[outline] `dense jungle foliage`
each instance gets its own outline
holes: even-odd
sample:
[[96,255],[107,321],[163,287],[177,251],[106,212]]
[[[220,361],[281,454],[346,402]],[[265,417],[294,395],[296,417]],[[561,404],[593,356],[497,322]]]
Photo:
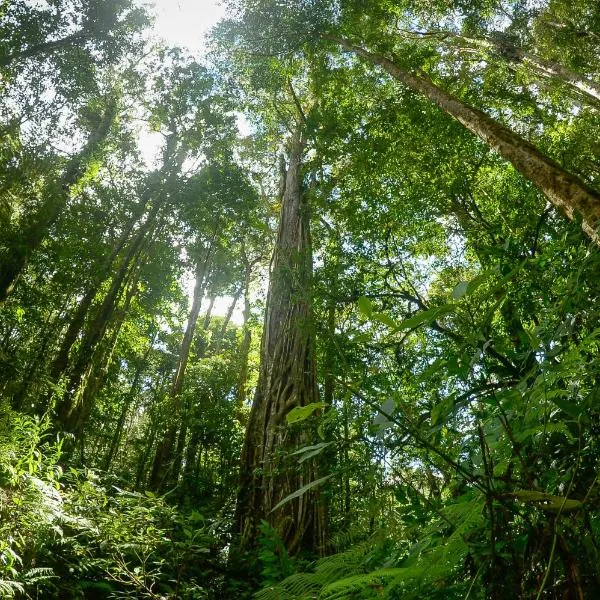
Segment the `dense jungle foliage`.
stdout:
[[592,600],[600,597],[600,8],[598,0],[226,0],[227,17],[212,29],[202,57],[155,40],[152,8],[134,0],[2,0],[0,6],[0,598],[297,599]]

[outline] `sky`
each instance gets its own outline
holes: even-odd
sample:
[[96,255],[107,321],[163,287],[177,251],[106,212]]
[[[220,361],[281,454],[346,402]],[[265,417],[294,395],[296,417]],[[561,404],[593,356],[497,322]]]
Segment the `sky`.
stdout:
[[203,36],[215,23],[225,15],[225,10],[218,0],[154,0],[154,11],[157,17],[155,25],[155,31],[158,36],[175,45],[184,46],[195,52],[202,53],[203,49]]
[[[225,15],[225,10],[218,0],[154,0],[154,13],[156,17],[154,28],[156,36],[163,39],[169,44],[186,47],[196,55],[201,56],[204,52],[204,35],[220,19]],[[212,313],[217,316],[224,316],[232,300],[229,296],[217,298]],[[160,141],[160,135],[157,140],[149,138],[141,142],[147,147],[143,149],[148,158],[154,154]],[[184,278],[183,284],[191,303],[194,284],[193,278],[189,276]],[[232,316],[232,322],[239,324],[243,321],[241,301]],[[208,303],[206,298],[202,306],[202,311],[206,310]]]

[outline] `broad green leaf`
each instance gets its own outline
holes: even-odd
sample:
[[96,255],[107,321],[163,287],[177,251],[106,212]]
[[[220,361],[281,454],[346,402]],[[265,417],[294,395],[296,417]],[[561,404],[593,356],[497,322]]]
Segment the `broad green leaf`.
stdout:
[[547,398],[550,400],[564,412],[569,415],[575,418],[579,417],[583,414],[585,409],[574,403],[564,400],[556,395],[553,395],[551,392],[547,394]]
[[375,312],[371,314],[373,320],[388,326],[393,329],[397,328],[398,324],[389,314],[380,312]]
[[322,442],[315,445],[308,446],[300,449],[290,454],[293,455],[301,455],[298,461],[299,464],[319,454],[326,448],[335,442]]
[[313,403],[303,406],[293,408],[286,416],[287,423],[291,424],[303,421],[310,416],[317,410],[324,408],[326,406],[325,403],[320,402],[318,403]]
[[423,324],[432,322],[440,316],[453,312],[455,307],[451,304],[446,304],[439,307],[436,307],[416,314],[400,323],[396,329],[397,332],[405,329],[413,329],[418,327]]
[[465,281],[461,281],[454,289],[452,293],[452,297],[457,300],[461,298],[466,295],[468,290],[469,284],[469,282]]
[[370,319],[373,314],[373,305],[372,301],[368,298],[364,296],[359,298],[357,303],[359,312],[366,317]]
[[287,496],[278,503],[270,512],[273,512],[290,501],[301,496],[308,491],[313,488],[319,485],[331,477],[331,475],[327,475],[327,476],[311,482],[292,493]]

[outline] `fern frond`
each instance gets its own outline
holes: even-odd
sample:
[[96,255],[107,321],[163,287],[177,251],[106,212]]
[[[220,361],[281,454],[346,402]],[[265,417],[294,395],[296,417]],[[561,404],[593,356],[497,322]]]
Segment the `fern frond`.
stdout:
[[25,589],[23,585],[19,582],[11,580],[0,579],[0,598],[13,598],[17,593],[21,594],[25,594]]

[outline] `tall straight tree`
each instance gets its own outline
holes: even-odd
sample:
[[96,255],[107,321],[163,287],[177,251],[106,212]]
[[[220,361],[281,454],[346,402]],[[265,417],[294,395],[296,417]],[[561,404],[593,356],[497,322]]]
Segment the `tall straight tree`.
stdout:
[[285,542],[288,551],[294,552],[303,547],[315,550],[324,545],[325,526],[321,504],[314,492],[309,491],[277,508],[278,504],[287,496],[314,481],[316,472],[305,463],[302,468],[293,463],[283,464],[282,451],[305,441],[303,434],[286,429],[286,415],[294,408],[318,402],[319,396],[316,379],[315,343],[311,302],[312,255],[308,196],[303,184],[303,159],[306,143],[300,124],[290,137],[287,147],[287,162],[282,170],[280,223],[272,263],[261,347],[261,361],[258,382],[248,424],[242,453],[240,486],[236,514],[237,527],[242,537],[242,547],[255,544],[260,520],[267,519]]
[[[581,219],[584,231],[595,243],[600,244],[600,193],[543,152],[535,145],[487,113],[445,90],[417,65],[409,66],[405,57],[393,52],[404,38],[395,31],[397,25],[394,17],[381,7],[378,1],[350,1],[340,4],[333,2],[305,2],[297,0],[288,0],[281,2],[248,3],[238,8],[238,19],[232,30],[243,46],[255,52],[258,45],[262,54],[277,56],[297,56],[300,47],[314,53],[314,39],[319,38],[355,55],[374,66],[381,68],[397,81],[436,105],[495,151],[543,193],[561,213],[573,220]],[[256,31],[264,32],[257,36]]]

